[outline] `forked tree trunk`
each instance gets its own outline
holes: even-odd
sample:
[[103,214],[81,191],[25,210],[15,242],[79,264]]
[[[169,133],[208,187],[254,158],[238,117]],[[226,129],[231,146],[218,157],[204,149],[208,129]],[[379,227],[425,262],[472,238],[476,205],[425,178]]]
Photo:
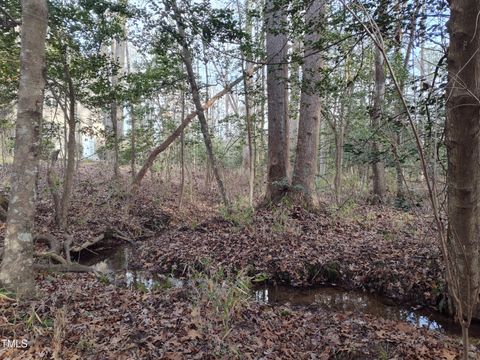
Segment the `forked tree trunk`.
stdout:
[[288,189],[289,183],[288,174],[289,158],[288,103],[288,93],[287,82],[288,78],[287,49],[288,40],[284,26],[287,22],[287,18],[285,10],[279,7],[278,3],[272,0],[268,0],[266,6],[265,20],[266,24],[267,79],[268,125],[268,154],[267,187],[265,200],[275,202],[281,199]]
[[18,97],[14,166],[11,182],[12,187],[7,219],[3,259],[0,271],[0,280],[1,286],[16,293],[20,297],[28,297],[34,294],[35,288],[33,269],[33,233],[36,191],[35,184],[38,167],[38,155],[41,136],[40,131],[42,118],[45,82],[44,76],[45,66],[45,43],[48,13],[46,0],[22,0],[21,52],[20,57],[21,70]]
[[381,50],[376,47],[375,50],[375,85],[373,97],[373,107],[371,111],[371,120],[372,130],[374,134],[374,139],[372,142],[372,158],[373,181],[373,201],[376,203],[381,203],[385,202],[386,190],[385,169],[384,162],[381,158],[381,146],[378,140],[378,137],[382,123],[383,108],[385,96],[385,83],[384,60]]
[[300,105],[300,111],[298,137],[296,152],[296,158],[292,182],[293,188],[308,205],[313,203],[315,183],[315,178],[317,171],[318,146],[320,123],[321,101],[318,89],[318,85],[321,79],[321,74],[322,60],[320,52],[314,47],[320,41],[320,35],[317,29],[322,19],[323,11],[323,0],[314,0],[312,4],[309,6],[305,16],[305,20],[312,32],[305,35],[304,46],[305,46],[304,61],[302,68],[303,75]]
[[480,215],[479,209],[480,191],[479,187],[480,171],[480,88],[478,84],[480,76],[480,33],[478,27],[478,15],[480,11],[480,3],[476,0],[452,0],[450,3],[451,15],[449,23],[450,43],[448,58],[448,70],[449,78],[446,97],[447,114],[446,123],[446,138],[448,161],[447,179],[448,191],[448,238],[450,258],[454,265],[454,272],[457,283],[448,286],[457,286],[459,302],[456,306],[457,315],[460,319],[464,333],[465,359],[467,359],[468,347],[468,328],[477,303],[480,283],[479,269]]

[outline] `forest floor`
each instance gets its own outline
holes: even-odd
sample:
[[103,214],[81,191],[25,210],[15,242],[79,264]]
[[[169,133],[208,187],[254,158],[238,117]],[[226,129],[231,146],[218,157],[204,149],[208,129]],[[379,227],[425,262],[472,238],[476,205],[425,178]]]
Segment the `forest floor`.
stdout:
[[[442,310],[446,304],[446,292],[439,251],[430,217],[420,209],[405,212],[386,206],[374,206],[347,201],[339,208],[327,205],[314,212],[307,212],[287,202],[253,212],[240,205],[230,215],[218,205],[218,196],[199,182],[188,188],[182,209],[178,208],[178,184],[170,185],[170,179],[147,179],[133,199],[122,183],[114,185],[97,166],[85,165],[80,168],[73,199],[69,228],[76,245],[82,244],[100,234],[115,230],[134,241],[129,268],[154,275],[168,274],[185,280],[180,288],[165,282],[152,288],[137,286],[119,286],[100,273],[62,273],[40,272],[37,277],[39,297],[28,303],[18,303],[8,294],[0,294],[0,339],[27,339],[30,345],[25,349],[0,348],[0,359],[157,359],[245,358],[250,359],[455,359],[460,353],[460,338],[417,327],[409,323],[391,320],[359,312],[310,306],[304,307],[255,301],[249,289],[252,280],[298,287],[329,286],[374,293],[391,303]],[[37,232],[63,238],[54,225],[52,203],[43,177],[39,182]],[[230,176],[229,189],[245,189],[238,176]],[[473,344],[471,354],[474,359],[480,352]]]

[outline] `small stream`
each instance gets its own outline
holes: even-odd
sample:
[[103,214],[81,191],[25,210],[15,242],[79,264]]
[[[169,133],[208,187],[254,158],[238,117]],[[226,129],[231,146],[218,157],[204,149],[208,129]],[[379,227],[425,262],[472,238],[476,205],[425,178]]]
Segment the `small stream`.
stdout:
[[[333,287],[314,288],[306,289],[265,284],[260,286],[254,286],[252,290],[252,296],[257,302],[274,305],[290,304],[293,308],[320,308],[326,310],[352,312],[371,315],[386,319],[406,322],[420,328],[424,328],[454,336],[461,336],[461,327],[449,317],[435,311],[424,309],[418,310],[402,306],[388,304],[387,299],[369,293],[354,291],[349,291]],[[129,270],[129,260],[132,255],[132,248],[124,246],[116,249],[102,250],[95,253],[87,254],[78,260],[82,264],[91,266],[99,272],[103,273],[108,282],[120,286],[139,289],[145,291],[151,291],[157,288],[182,287],[185,281],[171,276],[162,275],[156,276],[140,271]],[[480,323],[473,322],[469,330],[471,338],[480,339]]]

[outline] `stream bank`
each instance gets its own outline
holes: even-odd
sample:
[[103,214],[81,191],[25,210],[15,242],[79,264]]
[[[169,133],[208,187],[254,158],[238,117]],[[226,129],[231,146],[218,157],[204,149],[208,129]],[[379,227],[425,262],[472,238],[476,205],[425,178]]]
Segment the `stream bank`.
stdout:
[[[370,293],[343,289],[339,287],[326,286],[322,287],[303,288],[265,283],[261,284],[253,284],[251,292],[251,299],[259,303],[274,306],[286,305],[301,311],[307,311],[318,309],[328,312],[351,312],[399,322],[405,322],[419,328],[423,328],[455,337],[461,337],[461,327],[452,318],[433,310],[423,307],[416,307],[403,306],[393,303],[390,299]],[[95,254],[91,254],[80,261],[84,265],[89,265],[102,274],[101,281],[118,286],[149,292],[169,288],[183,288],[189,279],[178,278],[171,274],[156,274],[130,268],[133,250],[131,246],[121,246],[113,249],[107,249]],[[470,337],[476,341],[480,341],[480,324],[474,321],[470,328]]]

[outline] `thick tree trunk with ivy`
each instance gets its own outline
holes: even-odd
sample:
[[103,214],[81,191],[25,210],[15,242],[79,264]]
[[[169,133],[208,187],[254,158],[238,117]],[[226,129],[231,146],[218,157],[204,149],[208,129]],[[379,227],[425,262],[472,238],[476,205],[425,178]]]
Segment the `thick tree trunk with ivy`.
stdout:
[[44,77],[45,65],[45,42],[47,26],[47,4],[45,0],[22,0],[21,54],[20,59],[21,68],[18,98],[14,163],[14,170],[11,181],[12,187],[7,219],[3,259],[0,271],[0,280],[1,286],[14,292],[20,297],[28,297],[34,294],[35,289],[33,269],[33,233],[36,191],[35,184],[38,168],[38,159],[41,135],[40,131],[42,118],[45,81]]
[[305,48],[302,69],[303,77],[300,104],[300,111],[297,146],[296,151],[296,158],[293,175],[292,183],[294,191],[308,204],[312,204],[314,199],[315,179],[317,171],[318,145],[320,124],[321,102],[318,86],[322,76],[321,74],[322,60],[320,52],[315,47],[320,40],[320,35],[317,29],[322,20],[323,8],[323,0],[314,0],[312,4],[308,7],[305,17],[305,21],[309,26],[311,32],[305,35],[304,44]]
[[289,161],[289,141],[288,118],[288,90],[287,86],[288,76],[287,53],[288,43],[288,39],[283,26],[287,21],[285,10],[281,9],[277,9],[278,5],[274,0],[268,0],[266,6],[265,20],[266,26],[267,78],[268,127],[268,153],[266,202],[274,202],[280,200],[288,189],[289,183],[288,175]]
[[448,57],[448,70],[449,78],[446,97],[447,101],[446,140],[448,159],[447,181],[448,189],[448,240],[450,259],[454,265],[454,284],[448,285],[456,288],[459,300],[456,310],[464,329],[464,345],[468,346],[468,327],[478,301],[480,281],[479,269],[480,213],[479,209],[480,183],[480,87],[478,83],[480,76],[480,32],[478,28],[478,15],[480,11],[480,3],[476,0],[454,0],[450,1],[451,17],[449,22],[450,42]]
[[385,96],[385,83],[384,60],[381,50],[375,47],[375,54],[374,58],[375,66],[375,82],[373,98],[373,106],[371,110],[371,123],[373,134],[372,148],[373,192],[373,201],[376,203],[381,203],[385,202],[386,190],[385,169],[384,162],[381,158],[381,146],[378,140],[379,135],[381,131],[383,111]]

